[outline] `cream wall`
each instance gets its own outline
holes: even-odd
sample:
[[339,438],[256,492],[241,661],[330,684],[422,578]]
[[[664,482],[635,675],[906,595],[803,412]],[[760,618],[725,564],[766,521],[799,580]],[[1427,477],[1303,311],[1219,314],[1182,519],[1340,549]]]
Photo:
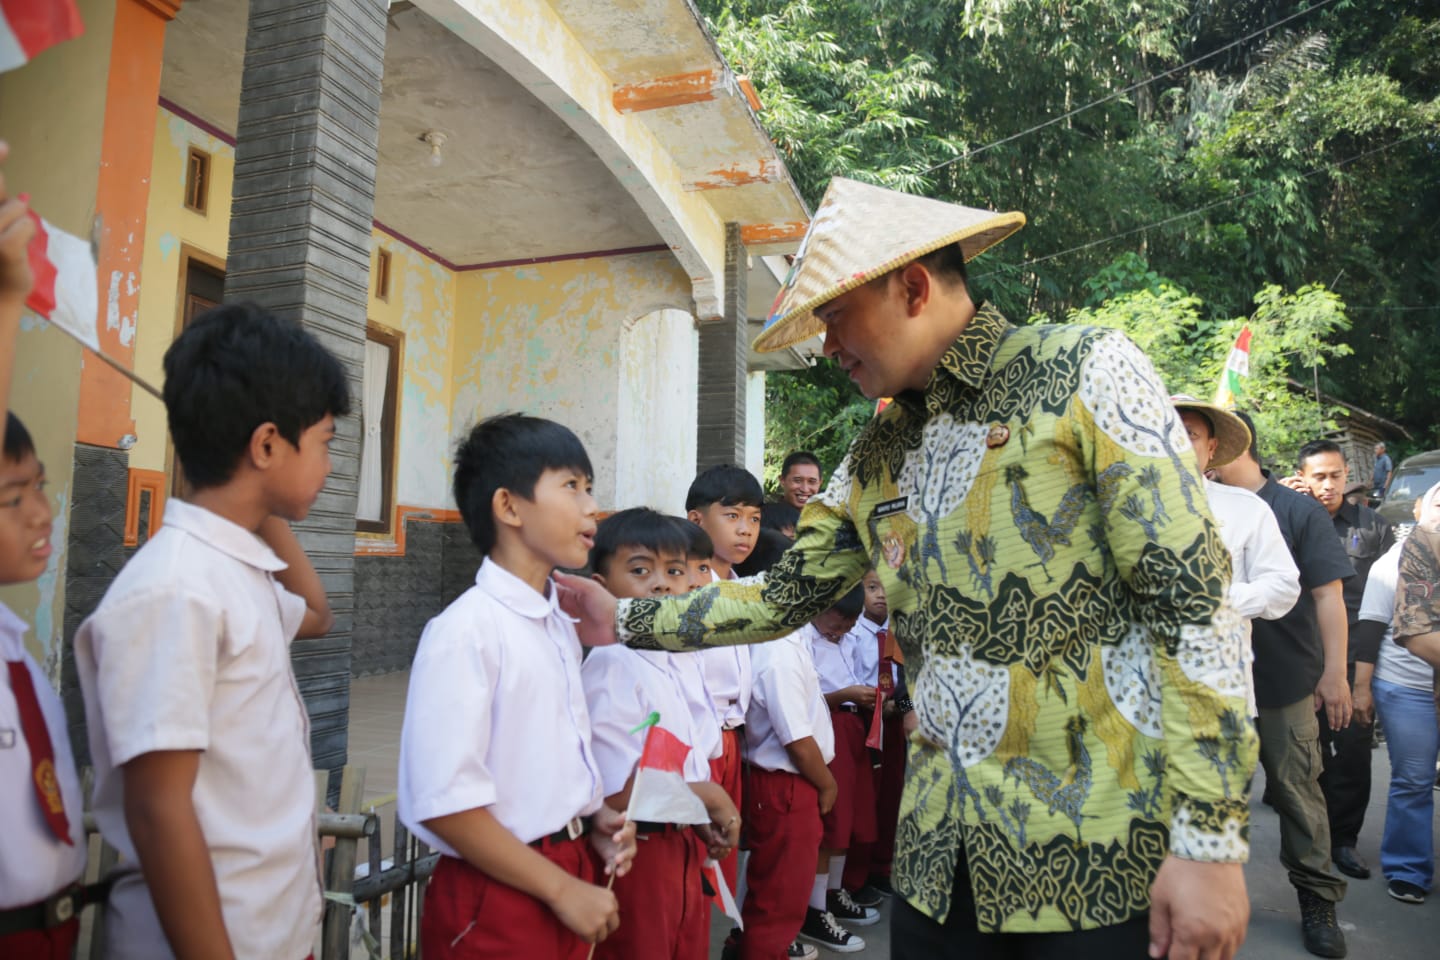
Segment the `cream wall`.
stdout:
[[[86,28],[82,36],[46,51],[22,68],[0,75],[0,137],[11,145],[11,156],[4,168],[8,190],[30,194],[32,207],[62,230],[87,238],[92,234],[115,4],[106,0],[79,0],[78,6]],[[0,600],[33,627],[26,644],[57,679],[64,620],[64,596],[69,514],[72,499],[75,438],[77,434],[81,349],[73,340],[34,316],[23,317],[8,407],[27,424],[47,473],[48,491],[54,515],[51,539],[54,549],[45,573],[36,582],[0,587]]]
[[[615,509],[623,497],[617,489],[618,413],[621,408],[622,326],[664,308],[690,312],[690,280],[668,252],[661,252],[464,272],[457,279],[457,331],[455,341],[452,431],[457,438],[480,418],[513,410],[555,419],[574,430],[586,446],[595,469],[596,495],[603,509]],[[691,415],[685,435],[694,437],[694,419]]]
[[671,514],[682,514],[686,493],[695,473],[699,336],[693,316],[685,310],[663,309],[625,324],[622,334],[619,391],[616,414],[617,430],[614,505],[617,509],[646,505]]

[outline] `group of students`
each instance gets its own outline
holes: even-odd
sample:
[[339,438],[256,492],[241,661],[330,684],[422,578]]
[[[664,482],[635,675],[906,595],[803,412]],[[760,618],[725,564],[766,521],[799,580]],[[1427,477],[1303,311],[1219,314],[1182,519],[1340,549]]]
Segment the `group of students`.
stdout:
[[[586,956],[626,958],[707,958],[713,891],[702,867],[718,860],[727,886],[739,884],[742,924],[726,941],[727,956],[768,959],[816,955],[800,937],[843,953],[863,950],[864,942],[847,928],[878,921],[875,905],[888,893],[886,836],[893,843],[908,708],[895,649],[887,640],[884,593],[875,577],[790,636],[763,644],[673,653],[610,645],[583,655],[572,622],[558,606],[566,582],[552,570],[585,571],[618,599],[678,595],[777,560],[789,538],[761,527],[763,489],[753,475],[733,465],[708,468],[690,485],[684,518],[637,506],[598,519],[588,456],[573,432],[551,421],[510,414],[477,424],[456,454],[454,497],[483,559],[475,585],[426,626],[412,666],[400,755],[399,815],[413,831],[443,854],[427,894],[421,930],[422,953],[430,957]],[[626,820],[644,744],[643,720],[651,716],[690,749],[682,771],[710,820],[703,825]]]

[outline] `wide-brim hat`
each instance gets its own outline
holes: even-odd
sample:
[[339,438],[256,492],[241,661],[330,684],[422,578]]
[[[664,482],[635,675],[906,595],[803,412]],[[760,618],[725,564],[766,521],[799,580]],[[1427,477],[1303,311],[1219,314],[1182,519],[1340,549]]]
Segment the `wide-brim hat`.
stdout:
[[761,332],[752,345],[759,352],[777,351],[823,332],[824,324],[813,315],[814,308],[912,261],[947,246],[960,243],[966,262],[1020,229],[1027,220],[1020,212],[998,213],[917,196],[838,177],[831,180]]
[[1182,411],[1187,410],[1201,414],[1209,421],[1216,444],[1216,450],[1208,466],[1213,467],[1223,466],[1232,462],[1250,447],[1252,440],[1251,431],[1239,417],[1219,406],[1185,395],[1176,395],[1169,398],[1176,409]]

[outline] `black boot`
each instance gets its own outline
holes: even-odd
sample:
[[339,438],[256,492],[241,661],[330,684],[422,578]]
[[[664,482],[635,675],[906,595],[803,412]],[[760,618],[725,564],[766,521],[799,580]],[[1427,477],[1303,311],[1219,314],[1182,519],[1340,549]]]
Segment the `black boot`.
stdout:
[[1329,958],[1344,958],[1347,954],[1345,939],[1336,919],[1335,904],[1307,890],[1298,890],[1298,896],[1301,913],[1303,940],[1306,950],[1314,955]]

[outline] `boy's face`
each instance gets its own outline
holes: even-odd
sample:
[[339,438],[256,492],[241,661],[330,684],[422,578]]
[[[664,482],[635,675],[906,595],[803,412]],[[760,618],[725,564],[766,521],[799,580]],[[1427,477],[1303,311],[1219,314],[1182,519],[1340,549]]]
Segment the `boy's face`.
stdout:
[[0,583],[17,583],[33,581],[44,572],[51,554],[52,511],[44,490],[44,468],[32,451],[17,462],[0,456]]
[[270,446],[271,458],[267,471],[268,488],[272,498],[273,512],[290,522],[296,522],[304,519],[321,491],[331,470],[330,445],[335,436],[334,416],[327,414],[302,432],[298,447],[292,447],[284,438],[277,435]]
[[853,629],[858,618],[854,616],[848,616],[833,607],[828,609],[812,620],[812,624],[821,635],[827,640],[834,643],[839,643],[848,632]]
[[640,598],[658,595],[683,594],[690,590],[690,572],[683,551],[658,552],[648,547],[637,545],[621,545],[609,559],[603,572],[596,572],[592,577],[604,585],[615,598]]
[[888,615],[888,603],[884,588],[877,573],[872,570],[864,575],[863,580],[864,612],[873,622],[883,623]]
[[[779,479],[785,501],[799,510],[808,500],[818,492],[820,484],[820,471],[816,465],[807,463],[793,464],[787,473]],[[789,535],[793,537],[793,529]]]
[[753,550],[760,527],[761,508],[757,506],[739,505],[728,506],[716,503],[702,508],[689,511],[688,518],[702,527],[712,540],[716,559],[732,565],[744,560]]
[[687,559],[688,577],[688,590],[694,590],[713,582],[710,558],[701,558],[691,557]]
[[551,468],[544,471],[536,482],[531,499],[512,494],[510,501],[515,513],[511,525],[517,528],[521,540],[530,551],[551,567],[578,569],[587,564],[597,526],[598,505],[591,494],[592,482],[589,476],[572,468]]

